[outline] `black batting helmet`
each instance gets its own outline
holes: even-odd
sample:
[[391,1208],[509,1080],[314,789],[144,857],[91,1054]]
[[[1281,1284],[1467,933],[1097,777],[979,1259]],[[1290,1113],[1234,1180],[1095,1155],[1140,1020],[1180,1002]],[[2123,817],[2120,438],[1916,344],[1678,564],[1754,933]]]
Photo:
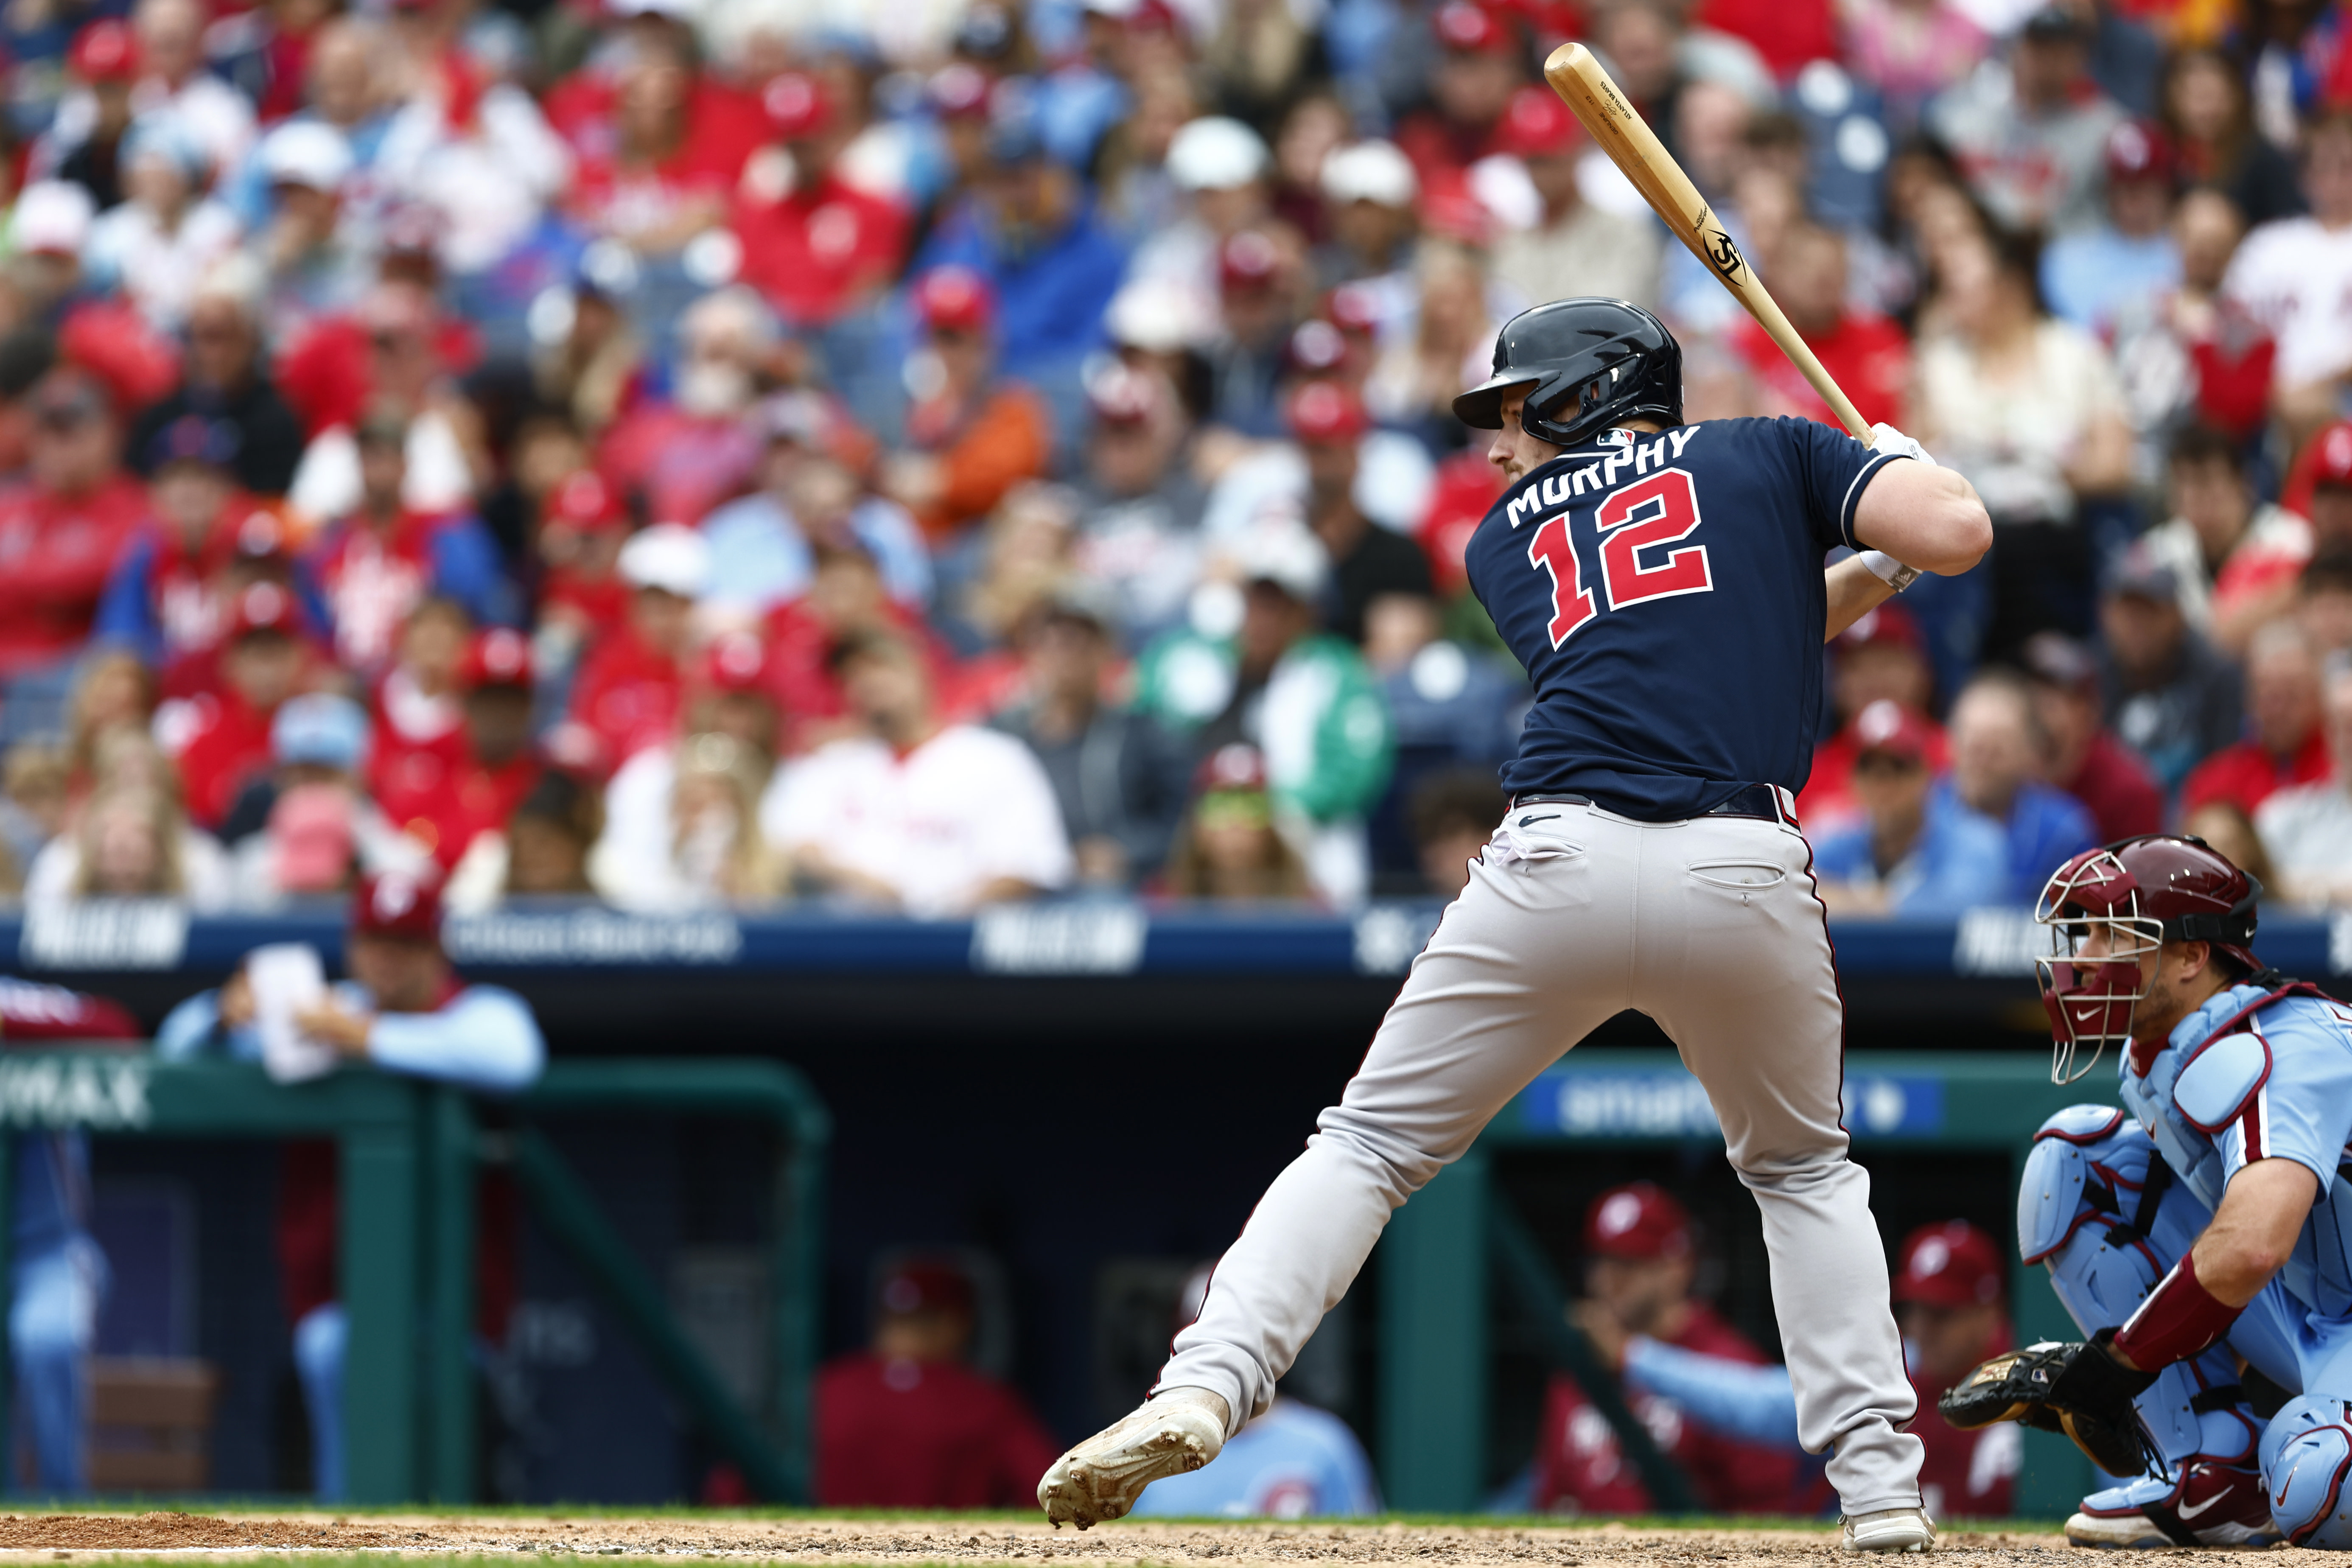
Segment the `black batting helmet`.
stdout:
[[1610,426],[1633,417],[1653,418],[1674,426],[1683,423],[1681,359],[1678,344],[1663,322],[1649,311],[1621,300],[1579,297],[1535,307],[1511,319],[1497,335],[1491,378],[1454,399],[1455,416],[1475,428],[1500,429],[1502,393],[1510,388],[1528,387],[1520,421],[1527,432],[1555,446],[1570,447]]

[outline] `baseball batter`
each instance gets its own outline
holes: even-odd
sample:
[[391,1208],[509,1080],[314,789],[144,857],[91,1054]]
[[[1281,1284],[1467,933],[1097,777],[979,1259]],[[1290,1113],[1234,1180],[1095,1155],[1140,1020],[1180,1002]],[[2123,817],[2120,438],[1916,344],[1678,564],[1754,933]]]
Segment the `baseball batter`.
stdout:
[[[2073,1082],[2111,1045],[2118,1050],[2122,1107],[2074,1106],[2044,1124],[2028,1159],[2018,1205],[2021,1255],[2048,1266],[2056,1292],[2091,1341],[2034,1346],[1987,1361],[1938,1402],[1956,1426],[2009,1418],[2063,1430],[2111,1474],[2147,1473],[2085,1499],[2065,1529],[2076,1544],[2129,1548],[2294,1545],[2352,1550],[2352,1010],[2266,968],[2251,950],[2260,885],[2200,840],[2152,836],[2078,855],[2052,878],[2036,914],[2063,939],[2041,974],[2057,1046],[2053,1079]],[[2293,1396],[2264,1423],[2240,1385],[2239,1357]]]
[[[1358,1074],[1255,1211],[1144,1407],[1057,1460],[1038,1487],[1048,1517],[1083,1526],[1122,1515],[1150,1480],[1200,1466],[1267,1403],[1302,1343],[1348,1289],[1394,1208],[1461,1153],[1511,1096],[1598,1024],[1631,1006],[1658,1021],[1711,1097],[1735,1168],[1759,1202],[1803,1444],[1829,1459],[1853,1550],[1925,1550],[1934,1534],[1919,1505],[1920,1443],[1896,1429],[1913,1412],[1864,1173],[1849,1162],[1841,1117],[1842,1004],[1807,847],[1792,815],[1820,714],[1822,642],[1922,570],[1955,574],[1973,565],[1990,542],[1990,521],[1970,487],[1883,426],[1874,447],[1803,420],[1683,423],[1679,347],[1654,316],[1621,301],[1585,299],[1546,304],[1511,320],[1498,335],[1492,378],[1454,402],[1466,424],[1498,431],[1488,453],[1508,487],[1468,543],[1469,583],[1532,679],[1536,701],[1503,781],[1515,801],[1391,1006]],[[1824,552],[1842,544],[1865,552],[1823,572]]]

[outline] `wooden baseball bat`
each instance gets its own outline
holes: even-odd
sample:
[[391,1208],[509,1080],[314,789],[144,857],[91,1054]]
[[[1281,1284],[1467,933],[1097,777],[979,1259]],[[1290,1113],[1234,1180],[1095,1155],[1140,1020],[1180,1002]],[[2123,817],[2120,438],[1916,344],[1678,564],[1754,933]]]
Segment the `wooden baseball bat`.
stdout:
[[1591,136],[1681,241],[1711,269],[1776,343],[1851,433],[1864,443],[1872,441],[1871,428],[1785,316],[1695,185],[1584,44],[1570,41],[1553,52],[1545,65],[1546,79]]

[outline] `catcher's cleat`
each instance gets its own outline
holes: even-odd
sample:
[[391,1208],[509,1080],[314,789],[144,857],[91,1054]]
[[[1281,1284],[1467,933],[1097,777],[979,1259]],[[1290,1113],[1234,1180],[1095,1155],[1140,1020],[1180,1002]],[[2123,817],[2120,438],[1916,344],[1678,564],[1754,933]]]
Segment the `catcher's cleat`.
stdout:
[[2069,1542],[2076,1546],[2132,1550],[2168,1550],[2175,1547],[2260,1548],[2277,1543],[2284,1534],[2273,1523],[2261,1478],[2257,1470],[2199,1459],[2185,1466],[2178,1480],[2143,1479],[2089,1496],[2064,1526]]
[[1861,1552],[1922,1552],[1934,1549],[1936,1530],[1922,1508],[1900,1507],[1841,1519],[1841,1546],[1843,1551]]
[[1938,1397],[1938,1409],[1952,1427],[1969,1431],[2003,1420],[2064,1434],[2104,1471],[2119,1475],[2157,1472],[2162,1463],[2131,1401],[2154,1380],[2154,1374],[2124,1366],[2108,1352],[2100,1340],[2087,1343],[2044,1342],[1989,1358]]
[[1203,1388],[1170,1389],[1099,1434],[1069,1450],[1048,1469],[1036,1489],[1039,1504],[1055,1528],[1067,1521],[1081,1530],[1125,1515],[1150,1482],[1202,1468],[1219,1454],[1226,1435],[1227,1406],[1223,1397]]

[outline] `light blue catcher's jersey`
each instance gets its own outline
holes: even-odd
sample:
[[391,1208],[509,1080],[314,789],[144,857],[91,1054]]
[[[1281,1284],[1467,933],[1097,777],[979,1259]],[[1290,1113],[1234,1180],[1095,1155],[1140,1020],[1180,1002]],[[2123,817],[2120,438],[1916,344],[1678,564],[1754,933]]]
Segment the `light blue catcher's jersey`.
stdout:
[[2352,1134],[2352,1009],[2319,995],[2291,994],[2245,1013],[2269,991],[2251,984],[2227,989],[2179,1025],[2142,1073],[2127,1050],[2122,1064],[2120,1091],[2125,1105],[2152,1137],[2175,1175],[2209,1208],[2218,1208],[2229,1180],[2246,1165],[2265,1158],[2284,1158],[2306,1166],[2319,1180],[2319,1195],[2278,1282],[2297,1302],[2321,1319],[2352,1320],[2352,1185],[2343,1174]]

